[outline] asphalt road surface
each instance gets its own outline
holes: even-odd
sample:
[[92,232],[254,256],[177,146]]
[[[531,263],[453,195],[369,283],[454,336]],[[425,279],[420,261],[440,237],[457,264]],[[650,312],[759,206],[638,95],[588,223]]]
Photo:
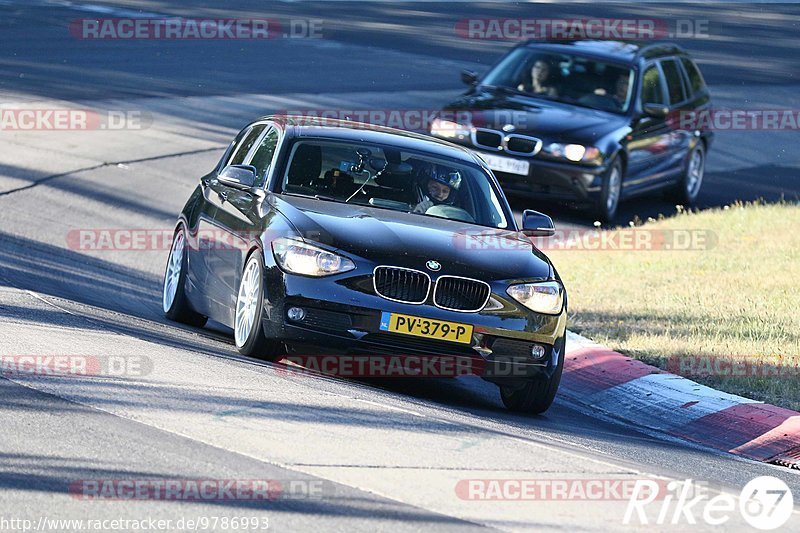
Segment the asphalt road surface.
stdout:
[[[626,502],[618,500],[480,501],[466,499],[455,488],[468,479],[696,480],[713,492],[737,495],[747,481],[762,474],[780,477],[800,496],[799,474],[779,467],[749,462],[658,438],[580,410],[560,399],[543,417],[522,417],[503,410],[495,387],[476,379],[355,381],[309,375],[236,355],[230,334],[222,329],[195,330],[164,321],[160,308],[160,283],[167,252],[162,241],[144,250],[88,250],[69,237],[77,230],[130,229],[168,232],[199,176],[214,165],[234,132],[256,115],[287,109],[435,109],[460,91],[458,70],[486,68],[509,44],[462,40],[452,31],[457,20],[470,17],[535,16],[656,16],[669,20],[708,20],[708,37],[681,41],[698,57],[719,106],[734,108],[798,107],[797,6],[788,5],[475,5],[228,2],[224,8],[210,2],[31,2],[0,0],[0,99],[5,107],[76,108],[143,118],[121,130],[0,132],[0,355],[79,355],[133,362],[115,377],[0,377],[0,529],[13,529],[4,519],[108,519],[170,519],[170,529],[186,529],[185,520],[235,516],[269,520],[270,530],[340,530],[391,531],[469,528],[598,530],[652,528],[639,522],[623,525]],[[710,157],[701,206],[715,206],[738,200],[794,198],[800,193],[798,131],[758,132],[721,132]],[[88,41],[70,36],[69,23],[83,17],[166,16],[322,19],[324,38],[259,41]],[[248,480],[277,479],[287,496],[270,501],[85,500],[72,490],[84,480]],[[674,207],[657,196],[626,205],[617,222],[674,212]],[[556,215],[557,224],[587,225],[593,221],[566,206],[538,206]],[[79,530],[79,526],[45,523],[47,530]],[[742,519],[733,515],[727,529],[744,530]],[[800,520],[796,513],[786,527],[796,530]],[[205,530],[231,530],[219,522]],[[686,530],[685,523],[657,529]]]

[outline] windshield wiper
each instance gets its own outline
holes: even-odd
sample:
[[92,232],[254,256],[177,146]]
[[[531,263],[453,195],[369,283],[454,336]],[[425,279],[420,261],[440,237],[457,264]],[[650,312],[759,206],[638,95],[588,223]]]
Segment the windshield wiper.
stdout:
[[556,96],[554,96],[544,93],[537,93],[520,90],[514,87],[486,85],[483,86],[504,94],[523,96],[552,101],[556,101],[562,103],[568,103]]
[[516,88],[507,86],[489,85],[482,85],[481,87],[490,89],[491,90],[508,94],[528,94]]
[[332,197],[318,194],[312,195],[299,193],[283,192],[284,195],[306,198],[321,200],[325,201],[329,201],[342,203],[344,200]]

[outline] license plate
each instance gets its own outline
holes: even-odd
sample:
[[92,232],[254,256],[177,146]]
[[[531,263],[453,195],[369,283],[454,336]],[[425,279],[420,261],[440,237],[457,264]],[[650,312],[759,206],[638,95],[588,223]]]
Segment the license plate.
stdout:
[[528,161],[499,156],[491,154],[480,152],[479,156],[486,161],[488,167],[493,170],[508,173],[527,176],[529,172],[530,164]]
[[421,337],[437,339],[466,344],[470,344],[472,340],[473,326],[465,324],[430,319],[394,313],[382,312],[380,324],[380,330],[390,332]]

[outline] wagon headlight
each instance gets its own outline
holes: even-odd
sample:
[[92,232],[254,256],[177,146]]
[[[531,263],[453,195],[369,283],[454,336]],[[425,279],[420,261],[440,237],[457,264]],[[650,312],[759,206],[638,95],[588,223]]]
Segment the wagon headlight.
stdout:
[[571,144],[551,143],[545,147],[545,152],[554,157],[566,159],[573,162],[597,163],[601,162],[601,153],[599,149],[591,146],[587,147],[579,144]]
[[506,292],[514,299],[529,309],[535,312],[545,314],[559,314],[563,308],[564,294],[564,290],[562,285],[555,281],[548,282],[519,284],[510,286]]
[[285,238],[279,238],[272,241],[272,250],[278,264],[285,271],[295,274],[318,277],[341,273],[355,269],[355,265],[350,259],[309,244],[297,240]]
[[469,127],[456,122],[439,118],[435,118],[431,124],[431,134],[438,137],[449,139],[463,139],[469,137],[470,133],[470,129]]

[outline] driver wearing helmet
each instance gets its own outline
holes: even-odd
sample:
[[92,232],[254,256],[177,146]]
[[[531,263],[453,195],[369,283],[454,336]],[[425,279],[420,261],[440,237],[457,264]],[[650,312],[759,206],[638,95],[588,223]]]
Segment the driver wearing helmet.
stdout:
[[414,213],[425,213],[432,207],[438,205],[453,205],[456,199],[457,192],[461,182],[461,174],[457,171],[433,164],[427,166],[420,171],[421,200],[413,210]]

